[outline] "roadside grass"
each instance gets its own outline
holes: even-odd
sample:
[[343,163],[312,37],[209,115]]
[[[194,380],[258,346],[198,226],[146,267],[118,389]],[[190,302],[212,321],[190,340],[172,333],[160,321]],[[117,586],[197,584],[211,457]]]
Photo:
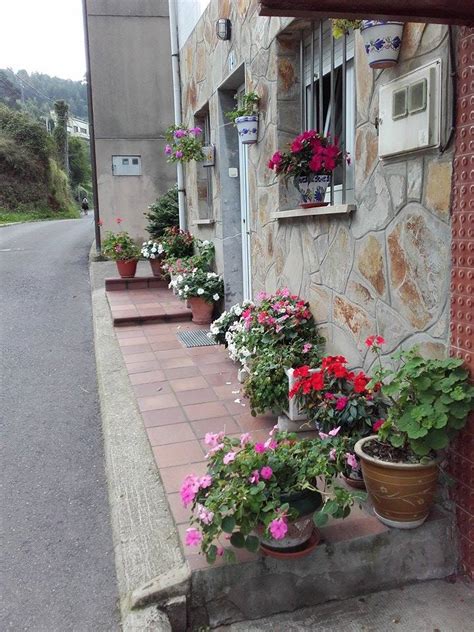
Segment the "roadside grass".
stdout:
[[3,224],[19,222],[31,222],[48,220],[67,219],[78,219],[80,216],[80,211],[76,208],[72,208],[62,211],[53,211],[49,209],[41,210],[36,210],[17,212],[8,211],[0,208],[0,225]]

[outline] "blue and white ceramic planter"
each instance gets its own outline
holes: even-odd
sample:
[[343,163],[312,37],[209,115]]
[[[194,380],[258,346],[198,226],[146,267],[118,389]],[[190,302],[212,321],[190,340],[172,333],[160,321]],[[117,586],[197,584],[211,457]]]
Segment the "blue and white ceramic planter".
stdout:
[[362,22],[360,30],[363,40],[370,68],[381,69],[391,67],[396,65],[401,47],[402,41],[404,23],[400,22],[378,21],[366,20]]
[[294,183],[296,188],[300,194],[301,198],[300,202],[300,206],[304,207],[319,206],[326,205],[325,200],[326,191],[331,181],[331,175],[313,173],[308,176],[300,176],[294,179]]
[[244,144],[253,144],[257,142],[258,134],[258,114],[253,115],[249,115],[235,118],[235,124],[237,128],[239,136],[240,141]]

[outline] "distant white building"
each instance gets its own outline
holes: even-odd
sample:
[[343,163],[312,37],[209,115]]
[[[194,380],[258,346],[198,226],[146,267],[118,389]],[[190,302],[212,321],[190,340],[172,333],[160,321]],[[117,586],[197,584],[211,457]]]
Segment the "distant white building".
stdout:
[[72,136],[79,137],[88,140],[90,139],[89,132],[89,123],[82,119],[75,117],[69,117],[67,125],[67,132]]

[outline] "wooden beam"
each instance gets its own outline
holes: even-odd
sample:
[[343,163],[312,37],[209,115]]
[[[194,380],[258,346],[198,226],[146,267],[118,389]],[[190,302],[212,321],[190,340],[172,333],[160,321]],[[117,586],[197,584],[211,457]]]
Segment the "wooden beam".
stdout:
[[474,0],[396,0],[360,0],[356,2],[352,0],[260,0],[260,16],[291,17],[313,19],[338,18],[351,19],[367,19],[390,20],[468,25],[474,25]]

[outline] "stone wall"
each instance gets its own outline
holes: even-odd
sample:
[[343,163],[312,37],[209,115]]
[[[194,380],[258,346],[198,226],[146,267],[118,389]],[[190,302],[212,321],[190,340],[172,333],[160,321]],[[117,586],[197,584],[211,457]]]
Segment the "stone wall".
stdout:
[[[328,343],[328,350],[346,355],[353,366],[371,365],[363,342],[368,334],[377,332],[387,339],[386,353],[418,342],[424,352],[444,355],[448,344],[450,232],[450,203],[452,150],[426,152],[384,164],[378,159],[376,122],[379,86],[440,56],[443,62],[444,121],[449,128],[448,40],[446,26],[413,24],[406,25],[400,62],[393,70],[373,71],[368,67],[360,36],[356,35],[357,118],[354,161],[357,210],[352,215],[275,220],[270,217],[273,211],[295,207],[292,193],[276,182],[266,164],[271,154],[300,131],[299,30],[306,25],[298,20],[258,17],[256,0],[233,2],[212,0],[181,52],[184,115],[190,124],[197,112],[208,104],[217,159],[213,174],[215,225],[196,225],[198,204],[192,164],[187,169],[188,213],[192,232],[216,241],[218,268],[225,273],[226,261],[231,256],[234,266],[231,284],[226,278],[227,304],[238,297],[238,261],[241,235],[234,198],[225,200],[230,185],[228,166],[238,167],[238,151],[228,145],[228,130],[222,111],[222,95],[230,95],[245,75],[246,90],[256,90],[261,96],[259,143],[249,148],[249,182],[253,291],[286,286],[308,299]],[[232,22],[232,41],[223,43],[214,36],[217,17],[229,17]],[[233,213],[232,235],[225,231],[225,213]],[[233,247],[226,249],[225,239],[233,239]],[[228,60],[234,61],[232,72]]]

